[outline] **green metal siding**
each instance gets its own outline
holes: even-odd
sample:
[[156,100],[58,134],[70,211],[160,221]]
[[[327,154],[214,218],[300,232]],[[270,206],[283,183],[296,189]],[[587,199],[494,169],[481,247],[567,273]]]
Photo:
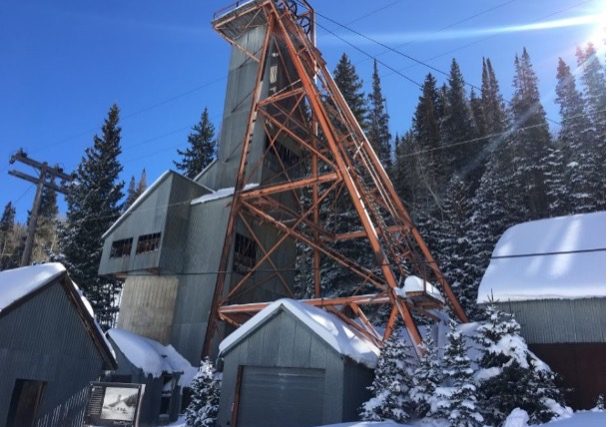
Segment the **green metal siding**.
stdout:
[[39,417],[51,411],[71,396],[84,388],[89,382],[97,379],[103,373],[104,362],[92,338],[87,332],[75,307],[70,301],[59,281],[56,281],[47,288],[0,317],[0,426],[6,421],[13,387],[16,379],[29,379],[47,382],[38,414]]
[[522,334],[528,343],[546,344],[553,343],[588,343],[605,342],[606,327],[605,322],[605,298],[586,298],[580,299],[535,300],[496,303],[501,310],[515,314],[516,319],[522,327]]
[[[319,391],[324,403],[321,414],[322,424],[335,423],[344,421],[357,420],[355,409],[365,400],[363,390],[349,389],[345,386],[355,387],[366,386],[367,379],[371,378],[371,370],[344,358],[300,321],[290,313],[282,310],[276,314],[222,355],[224,361],[222,393],[217,426],[229,426],[239,366],[252,367],[314,369],[324,370],[324,386]],[[300,403],[306,408],[312,408],[313,402],[305,400]],[[274,405],[275,401],[268,404]]]

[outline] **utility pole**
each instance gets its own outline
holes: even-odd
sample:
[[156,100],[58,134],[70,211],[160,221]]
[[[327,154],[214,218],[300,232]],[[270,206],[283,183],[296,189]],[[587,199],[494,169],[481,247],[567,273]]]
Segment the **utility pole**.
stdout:
[[[42,196],[43,189],[46,188],[65,195],[68,191],[67,184],[73,180],[73,176],[65,173],[59,165],[51,166],[46,162],[40,162],[30,158],[28,156],[23,149],[19,149],[16,153],[11,156],[9,163],[12,164],[19,162],[38,170],[38,177],[32,176],[17,170],[9,170],[9,174],[29,182],[36,184],[36,191],[28,224],[26,241],[20,264],[22,266],[29,265],[31,258]],[[54,183],[56,179],[60,180],[58,184]]]

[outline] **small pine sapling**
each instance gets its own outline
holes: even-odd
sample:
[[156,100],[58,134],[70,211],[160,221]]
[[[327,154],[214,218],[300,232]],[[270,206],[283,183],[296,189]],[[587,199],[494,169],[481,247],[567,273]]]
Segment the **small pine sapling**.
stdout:
[[514,408],[520,408],[528,412],[531,423],[543,423],[566,411],[562,394],[555,382],[557,377],[550,368],[530,353],[524,340],[520,335],[520,326],[511,315],[500,311],[493,305],[489,305],[485,312],[486,319],[478,329],[476,339],[481,346],[480,369],[476,376],[480,380],[479,397],[484,417],[488,424],[499,425]]
[[483,424],[483,418],[479,411],[476,394],[477,390],[474,378],[474,371],[471,366],[471,361],[467,354],[467,348],[465,339],[461,332],[456,328],[456,322],[450,320],[450,328],[447,334],[448,342],[444,349],[444,354],[442,362],[444,379],[450,384],[449,390],[441,395],[445,401],[440,407],[440,411],[449,421],[451,427],[475,427]]
[[210,427],[214,426],[217,418],[220,395],[220,374],[217,372],[209,358],[206,357],[202,362],[200,367],[190,386],[192,390],[191,401],[186,410],[186,425],[190,427]]
[[607,410],[606,409],[606,404],[605,393],[602,393],[598,395],[594,409],[601,411]]
[[429,327],[421,345],[423,353],[419,364],[414,371],[412,379],[412,388],[410,391],[410,398],[415,404],[415,408],[414,413],[417,418],[421,418],[431,414],[431,404],[435,402],[436,397],[435,393],[441,382],[442,375],[437,348],[434,342],[430,328]]
[[360,416],[364,421],[381,421],[389,419],[399,422],[406,422],[410,417],[410,404],[408,395],[411,384],[412,369],[410,363],[411,356],[408,345],[400,336],[396,330],[384,344],[375,370],[373,384],[367,388],[372,392],[373,397],[362,405]]

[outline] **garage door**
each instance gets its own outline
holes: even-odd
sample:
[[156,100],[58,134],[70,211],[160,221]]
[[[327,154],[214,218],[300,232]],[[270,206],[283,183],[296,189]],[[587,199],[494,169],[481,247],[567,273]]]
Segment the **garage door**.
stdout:
[[323,397],[324,391],[324,370],[320,369],[285,368],[276,368],[244,366],[242,372],[237,424],[241,427],[301,427],[314,426],[322,424]]

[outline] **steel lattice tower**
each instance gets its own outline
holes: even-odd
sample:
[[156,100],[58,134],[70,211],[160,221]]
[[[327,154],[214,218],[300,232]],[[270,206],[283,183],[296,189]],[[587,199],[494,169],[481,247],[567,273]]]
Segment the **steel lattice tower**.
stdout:
[[[248,284],[248,280],[288,238],[311,248],[314,298],[302,301],[329,310],[378,344],[390,335],[400,316],[415,346],[422,341],[412,313],[433,316],[429,311],[444,304],[431,296],[424,284],[431,281],[441,292],[446,304],[461,322],[467,321],[466,316],[417,229],[370,144],[331,76],[315,43],[315,13],[305,0],[254,0],[233,5],[231,9],[216,15],[213,24],[219,34],[257,64],[256,79],[251,96],[246,129],[243,139],[235,186],[206,335],[204,352],[208,353],[219,320],[237,326],[251,315],[265,307],[268,303],[235,304],[234,297]],[[358,277],[376,291],[326,299],[321,290],[321,257],[326,257]],[[249,231],[261,254],[253,268],[228,289],[226,278],[233,239],[238,222]],[[345,194],[361,225],[357,231],[335,233],[321,221],[321,206],[340,193]],[[247,187],[253,168],[253,158],[249,155],[256,127],[263,129],[267,143],[263,154],[255,159],[254,166],[272,157],[279,167],[275,176],[255,188]],[[370,270],[335,247],[334,243],[367,238],[377,267]],[[383,334],[378,333],[366,315],[363,305],[388,305],[388,320]],[[268,224],[278,232],[278,238],[271,247],[265,247],[252,229],[252,223]],[[398,297],[395,291],[406,277],[414,275],[424,280],[422,290],[410,292],[406,297]],[[263,46],[253,52],[244,41],[244,34],[254,28],[264,28]],[[286,156],[287,141],[297,149],[299,156]],[[293,297],[292,286],[279,276],[289,297]]]

